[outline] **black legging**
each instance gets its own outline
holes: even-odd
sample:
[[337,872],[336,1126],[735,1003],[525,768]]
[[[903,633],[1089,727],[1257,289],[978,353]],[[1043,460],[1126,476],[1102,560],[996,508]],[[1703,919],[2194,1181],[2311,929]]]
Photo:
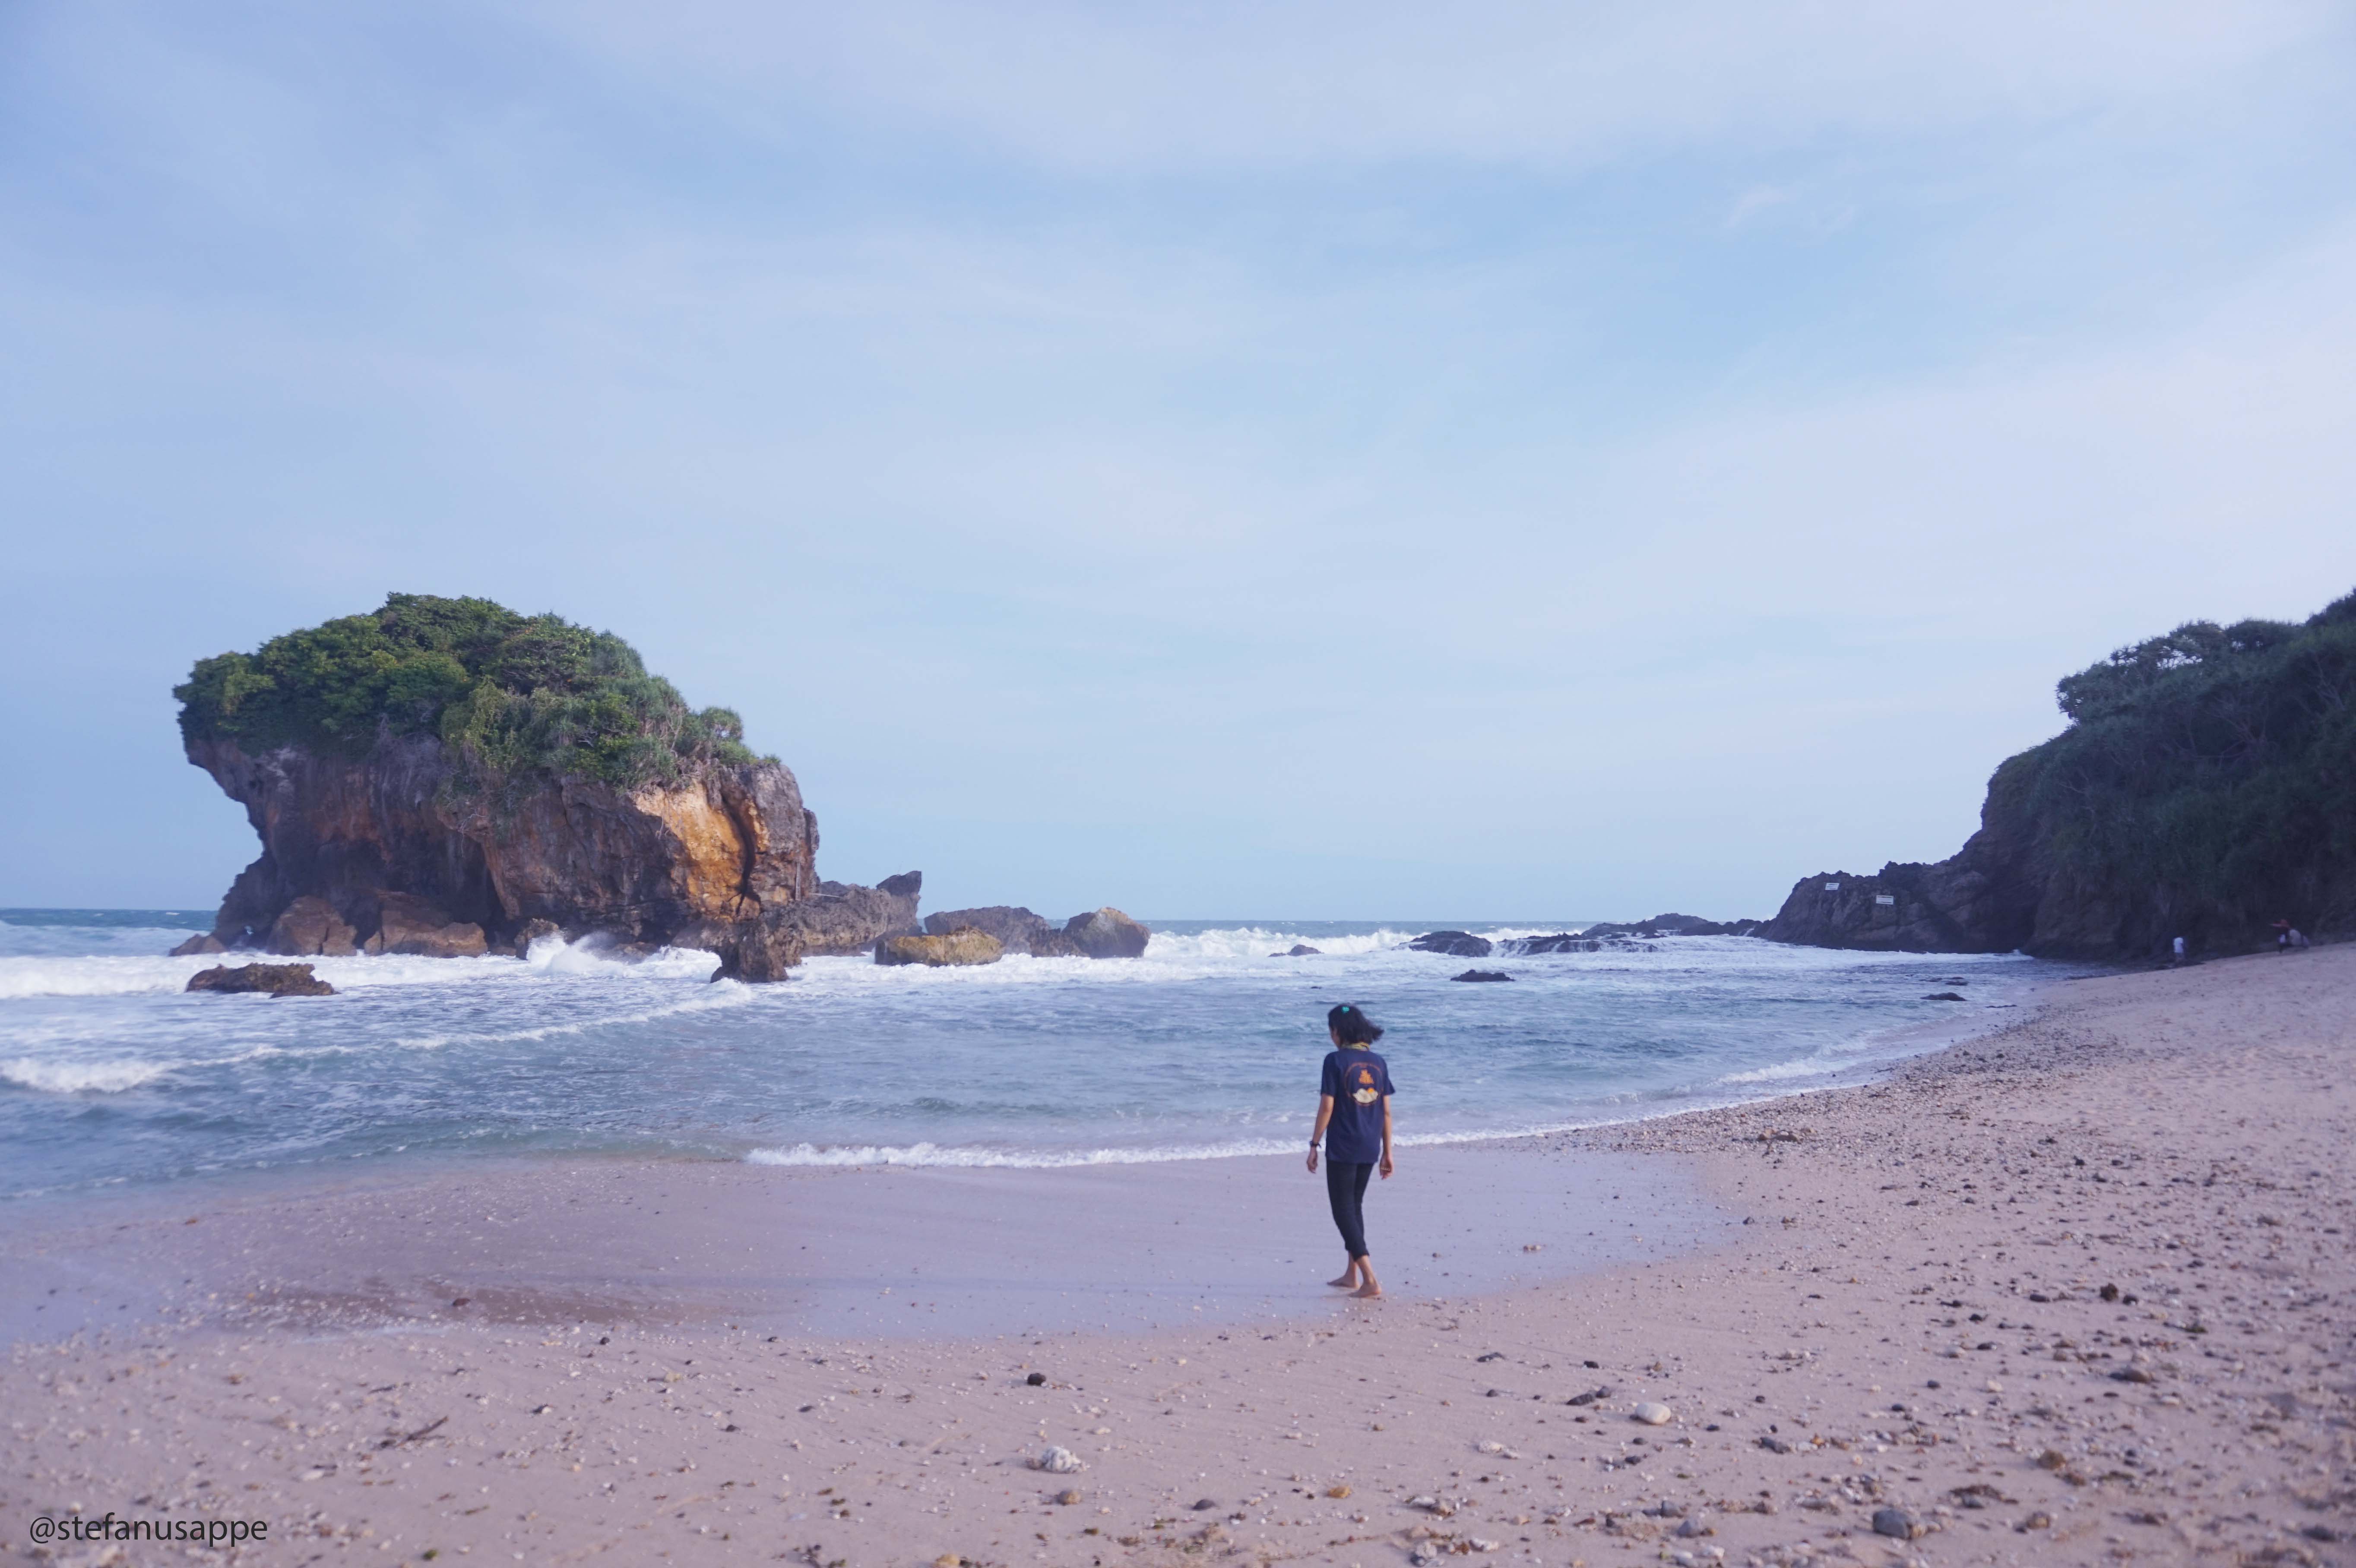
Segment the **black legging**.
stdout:
[[1328,1160],[1326,1167],[1327,1185],[1333,1215],[1352,1261],[1368,1256],[1364,1230],[1363,1200],[1376,1168],[1374,1162],[1359,1163]]

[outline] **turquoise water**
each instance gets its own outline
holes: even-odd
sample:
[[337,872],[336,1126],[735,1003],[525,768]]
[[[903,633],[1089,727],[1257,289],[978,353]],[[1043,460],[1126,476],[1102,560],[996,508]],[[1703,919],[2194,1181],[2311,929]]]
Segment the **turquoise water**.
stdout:
[[[974,969],[881,968],[861,958],[812,959],[782,987],[710,983],[710,955],[674,950],[632,964],[552,940],[525,960],[361,957],[315,961],[339,996],[288,999],[183,994],[187,976],[219,960],[161,955],[209,919],[203,912],[0,911],[0,1196],[64,1193],[325,1161],[463,1158],[484,1153],[623,1152],[798,1164],[1072,1165],[1267,1152],[1297,1147],[1313,1113],[1325,1008],[1348,999],[1387,1025],[1400,1133],[1414,1143],[1582,1125],[1855,1080],[1909,1052],[1908,1026],[1999,1011],[2055,966],[2020,958],[1861,955],[1726,938],[1666,939],[1586,953],[1489,958],[1514,984],[1453,984],[1469,962],[1403,948],[1428,923],[1193,922],[1159,924],[1145,957],[1132,961],[1010,959]],[[1470,927],[1499,939],[1575,926]],[[1315,957],[1274,958],[1298,942],[1324,950]],[[1922,999],[1952,988],[1972,998],[1963,1005]]]

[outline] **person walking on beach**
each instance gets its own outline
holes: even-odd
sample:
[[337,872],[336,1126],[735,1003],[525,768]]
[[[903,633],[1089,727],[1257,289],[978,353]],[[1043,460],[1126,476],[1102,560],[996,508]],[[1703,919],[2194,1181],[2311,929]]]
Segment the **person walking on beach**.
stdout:
[[1329,1035],[1334,1047],[1323,1061],[1319,1104],[1307,1157],[1307,1171],[1316,1174],[1321,1143],[1325,1145],[1327,1187],[1333,1214],[1349,1258],[1343,1275],[1328,1284],[1353,1290],[1356,1298],[1374,1298],[1382,1296],[1365,1239],[1363,1199],[1376,1168],[1386,1180],[1393,1174],[1391,1098],[1393,1088],[1385,1060],[1371,1049],[1385,1032],[1353,1004],[1342,1004],[1328,1012]]

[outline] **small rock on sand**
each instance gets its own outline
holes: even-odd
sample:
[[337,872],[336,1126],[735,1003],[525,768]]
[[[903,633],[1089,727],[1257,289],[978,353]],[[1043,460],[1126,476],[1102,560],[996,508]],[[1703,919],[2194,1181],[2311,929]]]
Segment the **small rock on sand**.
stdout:
[[1082,1493],[1076,1488],[1066,1488],[1055,1496],[1055,1503],[1066,1506],[1077,1505],[1082,1499]]
[[1672,1419],[1674,1413],[1668,1405],[1654,1402],[1644,1402],[1636,1405],[1631,1413],[1634,1421],[1650,1425],[1665,1424]]
[[1915,1539],[1928,1533],[1928,1526],[1902,1509],[1892,1507],[1885,1507],[1875,1510],[1871,1522],[1874,1533],[1902,1540]]
[[1051,1445],[1042,1451],[1033,1462],[1035,1468],[1050,1474],[1068,1474],[1076,1472],[1084,1467],[1082,1461],[1069,1450],[1056,1445]]

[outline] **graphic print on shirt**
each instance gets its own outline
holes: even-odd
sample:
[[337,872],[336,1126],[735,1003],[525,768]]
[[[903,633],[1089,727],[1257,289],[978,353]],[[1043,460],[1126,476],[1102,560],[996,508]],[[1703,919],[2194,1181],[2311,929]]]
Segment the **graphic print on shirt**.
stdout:
[[1372,1105],[1380,1096],[1376,1075],[1369,1066],[1358,1065],[1351,1069],[1349,1074],[1352,1098],[1358,1105]]

